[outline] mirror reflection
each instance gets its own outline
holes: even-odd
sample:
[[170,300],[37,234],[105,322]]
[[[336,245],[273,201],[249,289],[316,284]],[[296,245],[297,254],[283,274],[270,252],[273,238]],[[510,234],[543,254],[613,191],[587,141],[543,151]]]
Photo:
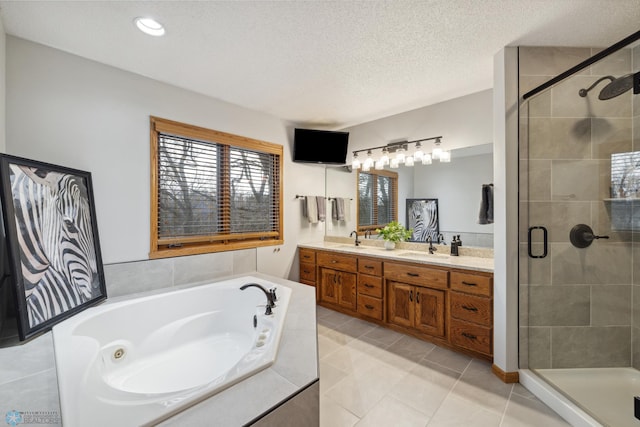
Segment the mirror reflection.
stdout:
[[[394,205],[398,221],[408,227],[406,203],[407,199],[437,199],[439,214],[439,232],[444,235],[446,243],[450,243],[453,236],[460,235],[464,246],[493,247],[493,223],[486,220],[488,210],[485,187],[493,182],[493,144],[480,145],[452,150],[450,163],[435,162],[431,165],[401,166],[392,170],[387,166],[384,170],[368,172],[397,174],[397,193]],[[374,191],[372,181],[362,184],[360,177],[364,175],[345,167],[327,167],[325,175],[326,195],[333,207],[337,199],[344,203],[344,216],[339,220],[333,216],[326,221],[326,235],[331,236],[347,237],[351,231],[358,229],[374,228],[378,225],[373,216],[377,207],[372,203],[362,207],[360,212],[358,204],[359,191]],[[374,200],[372,192],[368,200]],[[366,219],[371,226],[367,227]]]

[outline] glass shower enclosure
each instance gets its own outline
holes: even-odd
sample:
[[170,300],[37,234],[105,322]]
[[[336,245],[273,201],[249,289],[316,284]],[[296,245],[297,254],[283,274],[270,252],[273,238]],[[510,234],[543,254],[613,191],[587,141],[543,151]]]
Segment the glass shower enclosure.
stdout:
[[519,281],[520,309],[520,367],[531,372],[602,425],[615,426],[639,426],[640,420],[634,417],[634,397],[640,395],[640,37],[640,31],[608,49],[584,48],[519,48],[520,87],[526,89],[546,81],[553,67],[563,63],[579,65],[523,95],[520,107],[520,255]]

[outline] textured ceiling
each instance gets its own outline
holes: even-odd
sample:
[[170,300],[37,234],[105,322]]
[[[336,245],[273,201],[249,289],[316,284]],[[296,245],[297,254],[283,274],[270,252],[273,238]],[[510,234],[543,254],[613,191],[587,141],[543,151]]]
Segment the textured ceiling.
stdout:
[[[492,84],[493,55],[503,47],[522,45],[607,46],[640,29],[640,0],[434,0],[412,1],[27,1],[0,1],[0,10],[6,33],[75,54],[248,108],[265,112],[299,124],[338,128],[368,121],[490,88]],[[155,38],[142,34],[133,26],[133,19],[138,16],[151,16],[163,23],[168,31],[165,37]]]

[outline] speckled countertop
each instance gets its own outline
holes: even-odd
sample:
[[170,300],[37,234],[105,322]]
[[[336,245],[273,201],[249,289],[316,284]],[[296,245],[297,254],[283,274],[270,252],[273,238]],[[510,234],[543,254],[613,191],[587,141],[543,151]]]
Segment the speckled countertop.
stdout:
[[472,248],[463,246],[459,248],[460,256],[450,256],[450,245],[434,245],[438,250],[432,255],[428,253],[428,245],[421,243],[399,243],[394,250],[386,250],[383,246],[383,241],[375,239],[362,239],[360,246],[355,246],[354,239],[349,239],[338,237],[328,237],[322,242],[299,244],[297,245],[302,248],[321,250],[328,250],[342,253],[400,261],[455,268],[492,273],[494,269],[493,249],[483,248]]

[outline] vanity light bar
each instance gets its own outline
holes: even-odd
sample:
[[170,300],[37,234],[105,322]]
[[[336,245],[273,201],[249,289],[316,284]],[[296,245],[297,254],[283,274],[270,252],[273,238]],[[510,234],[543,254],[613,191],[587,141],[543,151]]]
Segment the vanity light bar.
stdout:
[[[392,168],[398,168],[400,164],[410,167],[419,162],[425,165],[432,164],[432,160],[439,160],[440,162],[447,163],[451,161],[451,152],[444,150],[440,147],[442,136],[438,136],[411,141],[403,141],[390,143],[384,146],[375,147],[358,150],[353,151],[352,169],[361,169],[368,172],[373,166],[376,169],[383,169],[384,166],[388,165]],[[436,146],[431,153],[424,153],[421,142],[433,140]],[[382,149],[382,156],[378,159],[372,158],[372,150],[378,150]],[[367,159],[362,163],[358,157],[358,153],[367,151]],[[412,155],[408,155],[409,144],[415,144],[415,150]],[[392,159],[388,154],[395,154]]]

